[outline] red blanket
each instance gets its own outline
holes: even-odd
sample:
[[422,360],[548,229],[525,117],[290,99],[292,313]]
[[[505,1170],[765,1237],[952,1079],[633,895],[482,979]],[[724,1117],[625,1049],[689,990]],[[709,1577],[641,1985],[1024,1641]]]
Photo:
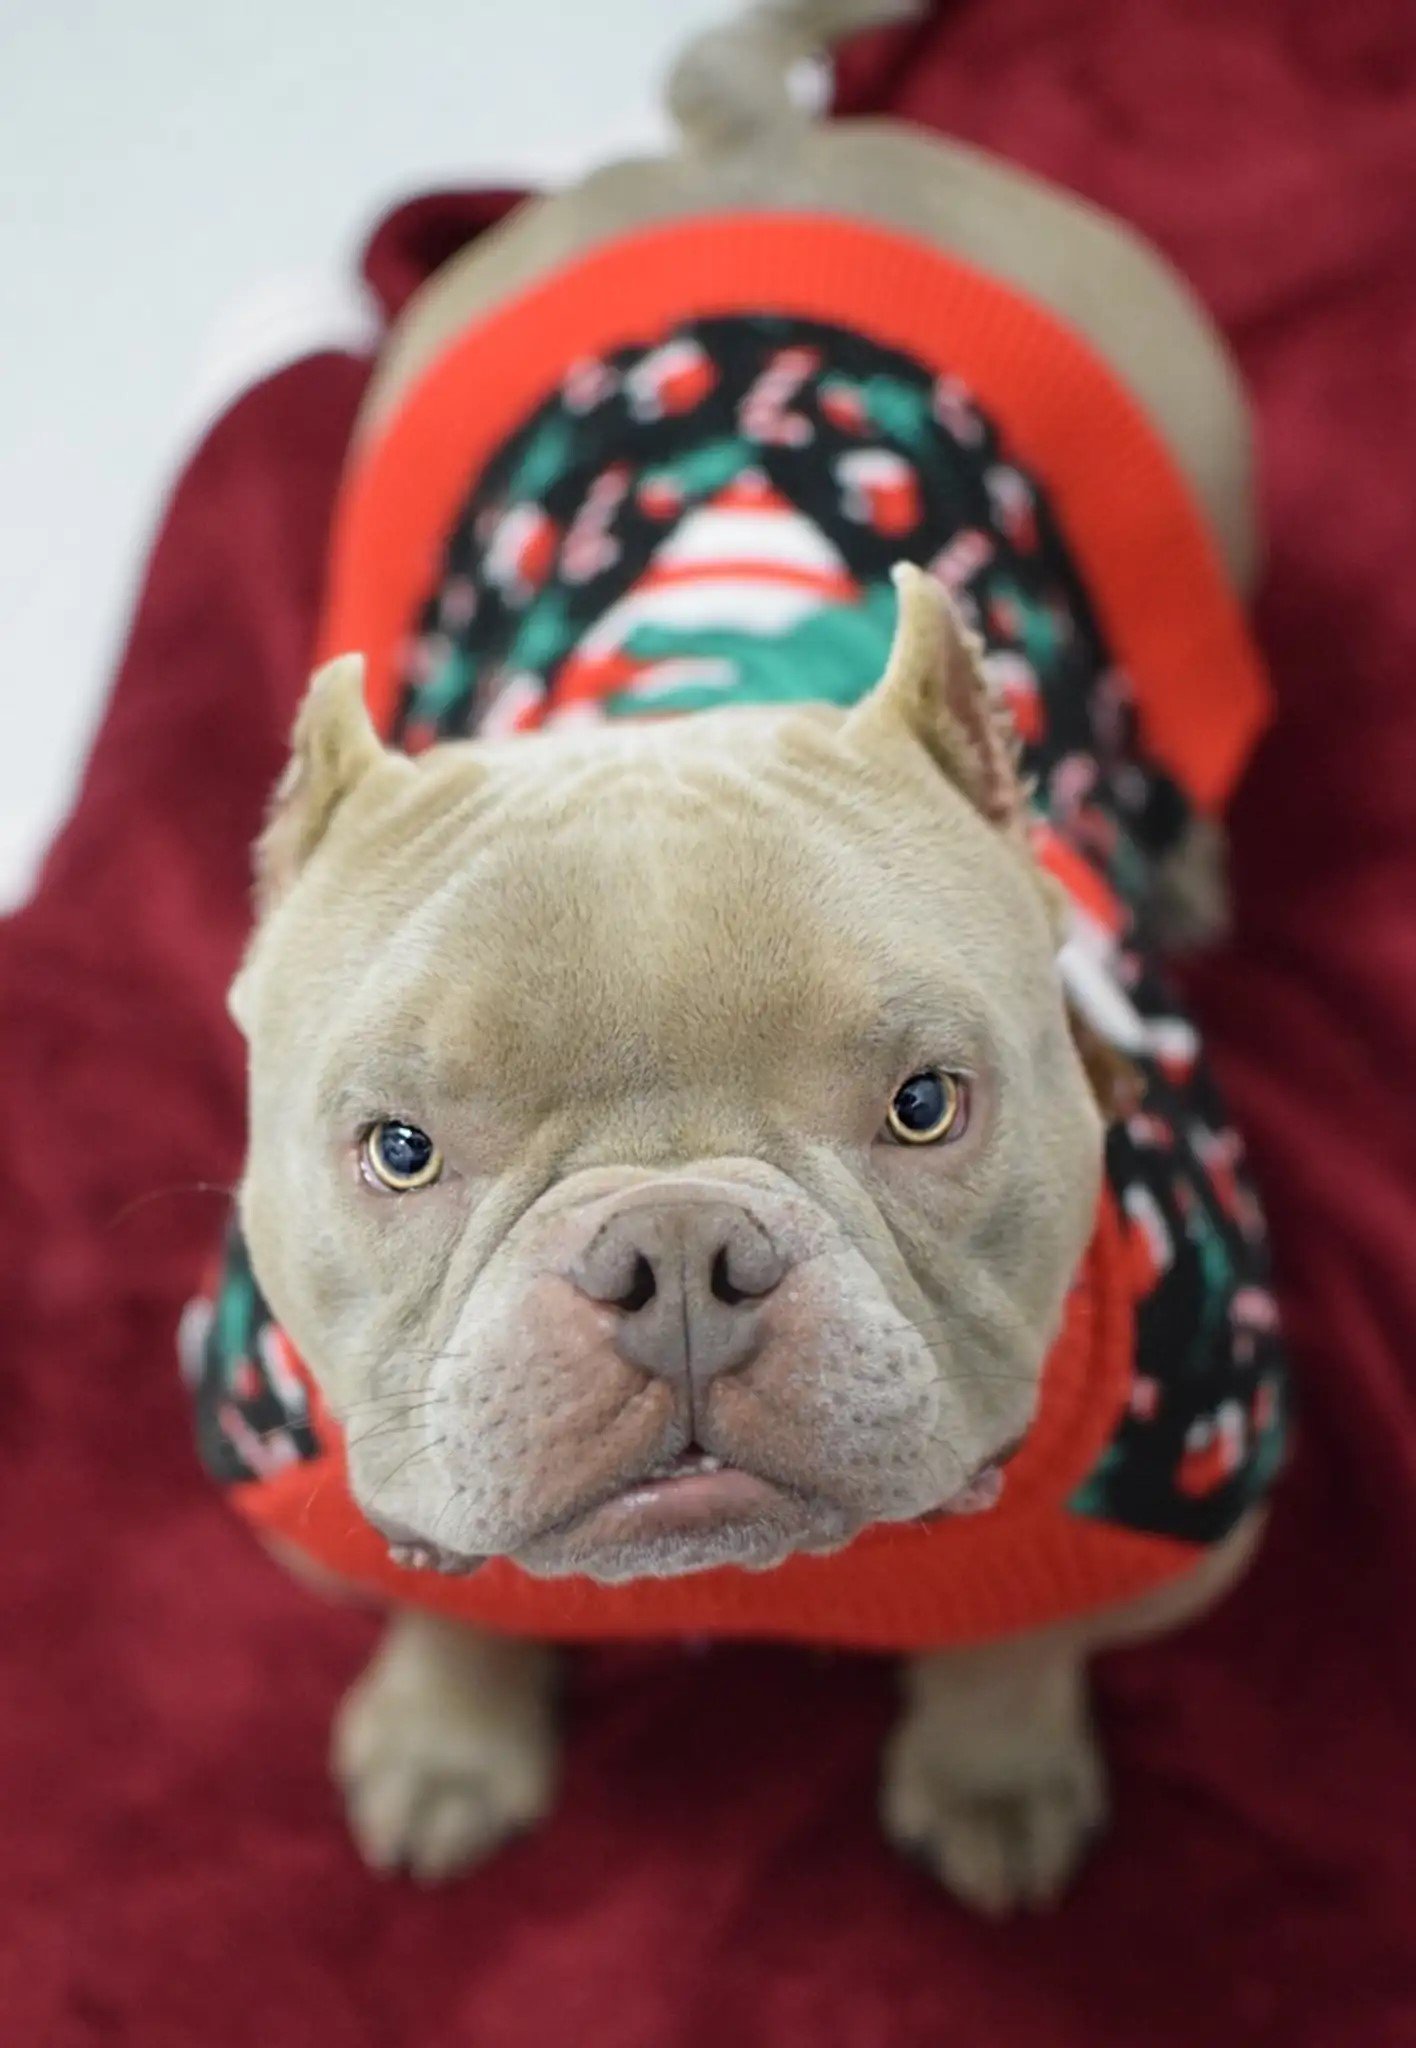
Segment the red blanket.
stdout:
[[[245,849],[279,758],[311,636],[329,497],[366,366],[315,357],[250,394],[212,433],[174,495],[84,791],[32,905],[0,935],[5,1155],[0,1184],[5,1684],[0,1691],[0,2035],[8,2047],[545,2048],[808,2048],[1410,2047],[1416,2039],[1413,1578],[1416,1328],[1416,602],[1411,504],[1416,443],[1416,20],[1405,0],[1231,0],[1223,10],[1176,0],[980,0],[856,52],[843,77],[848,107],[886,107],[996,147],[1132,217],[1175,255],[1233,336],[1258,399],[1271,556],[1261,620],[1282,710],[1236,808],[1239,938],[1200,978],[1200,999],[1265,1182],[1307,1412],[1296,1464],[1260,1566],[1226,1608],[1186,1636],[1105,1661],[1099,1688],[1119,1818],[1076,1894],[1054,1918],[996,1928],[974,1924],[880,1844],[871,1801],[892,1688],[881,1666],[759,1650],[595,1652],[577,1662],[569,1703],[565,1795],[554,1821],[487,1870],[433,1896],[366,1876],[348,1846],[322,1766],[331,1707],[373,1639],[369,1617],[321,1607],[264,1561],[194,1470],[170,1329],[216,1226],[241,1139],[240,1049],[220,1003],[245,922]],[[506,202],[487,194],[406,209],[375,240],[370,272],[389,305]]]

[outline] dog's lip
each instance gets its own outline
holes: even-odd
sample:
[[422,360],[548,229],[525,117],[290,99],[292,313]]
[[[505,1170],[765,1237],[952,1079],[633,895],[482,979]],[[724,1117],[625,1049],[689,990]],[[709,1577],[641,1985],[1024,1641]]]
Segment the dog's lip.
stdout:
[[718,1454],[705,1451],[695,1444],[659,1461],[574,1511],[542,1535],[573,1535],[579,1544],[600,1549],[655,1535],[684,1534],[777,1513],[795,1497],[791,1490]]
[[[537,1541],[570,1534],[586,1547],[611,1548],[627,1540],[663,1535],[681,1535],[779,1513],[786,1504],[803,1505],[798,1491],[693,1443],[657,1461],[598,1498],[589,1500],[537,1534]],[[916,1526],[927,1527],[957,1515],[987,1512],[996,1505],[1005,1487],[1007,1465],[1023,1444],[1020,1437],[986,1460],[947,1499],[916,1517]],[[388,1543],[391,1560],[404,1569],[468,1576],[486,1562],[486,1557],[451,1553],[403,1526],[381,1521],[375,1524]]]
[[674,1534],[689,1534],[728,1523],[748,1521],[779,1510],[788,1496],[772,1482],[736,1466],[719,1464],[712,1469],[695,1468],[640,1478],[576,1517],[572,1527],[582,1543],[610,1547],[626,1540]]
[[[790,1490],[694,1444],[664,1458],[536,1532],[535,1541],[570,1535],[594,1549],[609,1549],[625,1541],[657,1535],[685,1534],[778,1511],[795,1497]],[[391,1561],[401,1569],[464,1576],[472,1574],[489,1559],[451,1551],[391,1518],[368,1517],[386,1543]]]

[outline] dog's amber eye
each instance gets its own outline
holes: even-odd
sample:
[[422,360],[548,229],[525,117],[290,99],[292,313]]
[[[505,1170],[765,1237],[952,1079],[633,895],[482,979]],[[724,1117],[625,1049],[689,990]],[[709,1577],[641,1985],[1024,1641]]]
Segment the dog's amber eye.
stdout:
[[429,1186],[439,1178],[442,1170],[442,1157],[429,1135],[419,1128],[400,1120],[386,1120],[373,1124],[364,1135],[361,1148],[362,1160],[367,1176],[388,1190],[403,1193]]
[[930,1069],[911,1075],[895,1093],[886,1116],[889,1132],[900,1144],[925,1145],[961,1138],[968,1122],[968,1084],[959,1076]]

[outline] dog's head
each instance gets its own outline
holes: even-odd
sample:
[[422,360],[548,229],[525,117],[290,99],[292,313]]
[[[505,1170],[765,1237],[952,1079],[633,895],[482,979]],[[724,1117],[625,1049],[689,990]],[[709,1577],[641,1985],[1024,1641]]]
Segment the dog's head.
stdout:
[[1028,1427],[1045,1355],[1094,1216],[1102,1121],[1072,1038],[1055,968],[1056,912],[1026,849],[1013,753],[991,716],[974,646],[928,578],[900,570],[901,620],[885,677],[854,712],[776,708],[439,747],[415,761],[383,749],[364,712],[358,662],[335,663],[315,679],[260,853],[262,918],[232,999],[251,1046],[251,1137],[241,1208],[260,1281],[346,1430],[355,1495],[392,1541],[453,1569],[496,1553],[537,1572],[622,1578],[834,1548],[863,1527],[986,1500],[991,1469]]

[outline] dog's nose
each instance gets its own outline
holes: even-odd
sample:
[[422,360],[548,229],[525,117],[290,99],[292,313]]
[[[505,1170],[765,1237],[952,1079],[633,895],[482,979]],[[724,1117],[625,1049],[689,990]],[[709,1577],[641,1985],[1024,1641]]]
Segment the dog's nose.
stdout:
[[742,1207],[714,1200],[681,1200],[653,1205],[625,1204],[606,1217],[570,1268],[569,1277],[583,1294],[618,1311],[614,1341],[623,1358],[656,1376],[699,1383],[748,1363],[757,1348],[760,1303],[779,1285],[788,1265],[760,1224]]

